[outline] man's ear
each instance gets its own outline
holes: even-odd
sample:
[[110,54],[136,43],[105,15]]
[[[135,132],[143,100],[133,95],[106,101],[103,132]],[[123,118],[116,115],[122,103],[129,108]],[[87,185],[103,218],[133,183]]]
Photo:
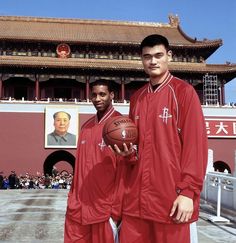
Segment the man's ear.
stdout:
[[170,62],[173,60],[172,57],[172,51],[170,49],[167,53],[169,63]]
[[110,93],[110,97],[113,101],[115,94],[114,96],[114,92],[112,90]]

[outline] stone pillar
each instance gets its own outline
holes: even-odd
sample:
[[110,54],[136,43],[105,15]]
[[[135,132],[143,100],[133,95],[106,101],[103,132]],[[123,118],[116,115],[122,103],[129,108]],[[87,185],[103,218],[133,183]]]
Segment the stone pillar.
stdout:
[[212,149],[208,149],[208,162],[207,166],[206,173],[210,172],[214,172],[213,159],[213,150]]
[[208,188],[209,190],[208,184],[208,180],[207,173],[210,172],[214,172],[213,161],[213,151],[212,149],[208,149],[208,161],[206,171],[205,180],[203,186],[202,192],[201,193],[201,197],[205,200],[209,199],[208,198]]

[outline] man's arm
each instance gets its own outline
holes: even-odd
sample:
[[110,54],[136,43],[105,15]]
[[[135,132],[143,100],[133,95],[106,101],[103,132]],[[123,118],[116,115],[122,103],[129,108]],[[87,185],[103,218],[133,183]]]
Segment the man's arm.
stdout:
[[188,87],[181,93],[180,102],[180,119],[178,125],[180,129],[180,137],[182,145],[182,152],[180,164],[181,168],[181,181],[178,182],[176,188],[178,195],[176,199],[173,204],[170,214],[171,217],[174,217],[174,220],[179,223],[184,223],[191,219],[193,211],[193,203],[195,199],[200,196],[200,194],[204,180],[207,163],[207,157],[208,151],[206,131],[204,118],[198,96],[192,87]]

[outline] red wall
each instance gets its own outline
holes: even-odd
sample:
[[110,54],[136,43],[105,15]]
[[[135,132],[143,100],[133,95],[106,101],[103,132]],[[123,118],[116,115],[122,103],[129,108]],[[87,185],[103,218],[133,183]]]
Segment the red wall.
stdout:
[[[44,113],[3,112],[0,112],[0,171],[4,171],[4,175],[8,175],[11,170],[15,170],[17,174],[25,174],[26,172],[35,173],[38,171],[43,173],[43,164],[48,155],[57,150],[58,149],[44,148]],[[213,161],[223,161],[229,165],[233,173],[234,170],[234,150],[236,150],[236,144],[235,139],[217,139],[209,138],[209,148],[214,150]],[[80,127],[91,115],[80,114],[79,119]],[[75,156],[76,152],[75,148],[71,149],[63,149]]]
[[221,138],[215,139],[211,138],[209,139],[208,140],[208,147],[213,150],[213,162],[220,161],[222,161],[229,165],[230,168],[232,173],[234,172],[235,168],[234,162],[235,158],[236,143],[236,139],[230,138]]
[[[58,149],[44,148],[44,113],[40,113],[6,112],[1,112],[0,115],[0,171],[4,171],[4,175],[8,175],[11,170],[15,170],[17,174],[25,174],[26,172],[35,173],[38,171],[43,173],[43,166],[44,162],[48,155],[57,150]],[[80,115],[80,127],[84,121],[88,119],[89,115]],[[75,156],[76,150],[75,148],[71,149],[66,149],[62,148]]]

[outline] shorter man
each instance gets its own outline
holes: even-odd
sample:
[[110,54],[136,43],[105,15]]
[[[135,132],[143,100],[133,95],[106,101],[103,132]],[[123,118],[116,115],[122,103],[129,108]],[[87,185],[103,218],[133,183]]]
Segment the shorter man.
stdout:
[[55,130],[51,133],[47,135],[47,145],[52,145],[67,146],[65,145],[71,146],[76,145],[76,135],[73,134],[68,132],[68,130],[70,123],[71,115],[68,113],[64,111],[59,111],[53,114],[54,121],[54,124]]
[[111,117],[122,115],[116,111],[112,105],[112,101],[114,94],[109,81],[105,80],[96,80],[92,85],[91,96],[91,100],[98,113],[90,118],[82,127],[79,138],[73,181],[71,189],[69,193],[65,224],[64,243],[114,243],[116,238],[116,233],[112,232],[117,230],[117,224],[121,218],[121,206],[124,187],[123,183],[126,169],[126,164],[123,158],[114,154],[104,142],[102,136],[103,127],[106,121]]

